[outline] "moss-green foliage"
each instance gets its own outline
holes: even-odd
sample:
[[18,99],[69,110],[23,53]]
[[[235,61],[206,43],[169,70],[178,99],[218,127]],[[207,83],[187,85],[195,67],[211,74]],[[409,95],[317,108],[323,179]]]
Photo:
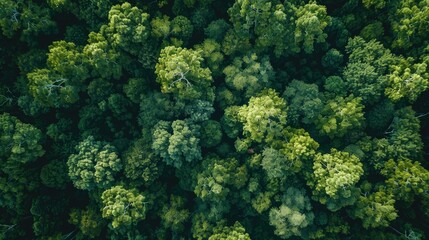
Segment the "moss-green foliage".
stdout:
[[79,227],[80,231],[76,236],[79,239],[84,239],[88,238],[93,239],[99,237],[103,226],[105,224],[101,216],[101,213],[96,208],[92,207],[87,207],[89,208],[84,210],[80,209],[72,209],[70,212],[70,216],[69,221],[70,223]]
[[283,136],[288,140],[286,141],[278,140],[273,143],[271,147],[266,147],[262,153],[263,159],[262,157],[261,165],[269,178],[280,178],[280,179],[301,171],[305,165],[307,165],[315,157],[316,151],[319,145],[316,141],[311,138],[309,134],[302,129],[294,129],[288,128],[283,131]]
[[258,61],[258,56],[255,54],[249,54],[241,58],[235,58],[232,65],[225,67],[223,72],[225,75],[225,81],[228,87],[238,92],[239,93],[243,93],[248,98],[258,93],[263,89],[270,86],[270,82],[273,77],[272,67],[267,57],[265,57]]
[[315,120],[317,116],[316,114],[319,113],[323,106],[322,97],[320,93],[316,84],[307,84],[301,81],[293,80],[287,87],[283,95],[286,100],[288,104],[288,121],[292,124],[296,126],[300,125],[300,122],[307,124],[311,123]]
[[327,37],[327,33],[324,33],[324,29],[330,24],[330,18],[327,14],[325,6],[316,4],[314,1],[310,3],[299,7],[296,11],[296,28],[294,32],[295,38],[295,42],[301,45],[302,43],[302,49],[307,53],[312,53],[314,50],[314,44],[319,43],[323,43]]
[[388,75],[388,80],[389,86],[385,89],[385,93],[388,98],[393,101],[397,101],[405,98],[406,99],[411,102],[414,102],[420,94],[429,88],[429,75],[427,72],[427,63],[414,63],[413,58],[406,58],[408,59],[403,59],[396,65],[392,67],[393,69],[392,73]]
[[229,227],[227,226],[221,227],[219,226],[214,229],[214,234],[209,237],[209,240],[220,240],[224,239],[231,240],[249,240],[251,239],[249,235],[246,231],[244,227],[238,222],[235,222],[233,226]]
[[356,217],[362,219],[364,229],[365,228],[375,228],[380,226],[384,227],[388,226],[391,221],[397,218],[397,212],[395,208],[395,200],[393,194],[384,192],[386,191],[379,191],[372,193],[366,193],[362,196],[359,197],[354,214]]
[[429,124],[429,4],[428,0],[289,0],[152,0],[0,0],[0,240],[29,239],[129,239],[138,240],[161,239],[183,240],[288,239],[426,239],[429,235]]
[[186,162],[192,162],[202,159],[199,133],[197,126],[189,122],[181,120],[177,120],[172,123],[164,121],[160,121],[154,128],[152,149],[154,153],[161,157],[166,164],[179,168]]
[[320,112],[318,117],[315,121],[317,126],[320,130],[321,134],[328,136],[331,138],[338,137],[342,137],[351,132],[359,129],[363,127],[364,121],[363,107],[361,104],[361,98],[357,98],[350,96],[345,98],[341,97],[337,97],[334,99],[328,100],[323,108]]
[[223,160],[215,156],[203,160],[202,165],[204,170],[197,175],[197,183],[194,192],[196,195],[204,201],[219,202],[225,201],[229,193],[241,188],[246,183],[247,177],[247,170],[245,166],[240,166],[237,160],[233,158]]
[[380,171],[386,178],[386,184],[389,191],[396,195],[399,199],[403,199],[409,201],[416,195],[427,194],[427,190],[429,181],[429,171],[421,166],[419,162],[413,162],[408,159],[402,159],[395,162],[394,160],[390,160],[385,163],[384,168]]
[[393,30],[394,36],[394,41],[391,47],[402,49],[409,49],[412,47],[420,48],[419,44],[424,45],[428,43],[427,38],[429,33],[427,28],[424,26],[424,22],[428,21],[429,5],[428,1],[414,0],[410,0],[408,1],[400,1],[399,6],[393,10],[391,17],[392,19],[391,26]]
[[275,228],[275,234],[283,239],[288,238],[292,236],[297,236],[304,237],[305,235],[304,229],[308,226],[312,224],[314,218],[314,214],[311,210],[311,206],[309,198],[305,194],[305,192],[296,188],[290,187],[292,188],[288,188],[285,194],[282,199],[282,203],[279,208],[272,208],[269,213],[270,226],[272,224]]
[[94,137],[88,137],[76,146],[76,154],[71,154],[67,162],[69,176],[76,188],[84,190],[92,190],[96,188],[104,189],[112,186],[115,180],[115,176],[122,168],[121,160],[119,158],[114,147],[106,142],[95,141]]
[[121,186],[116,186],[104,191],[101,197],[102,201],[102,217],[109,220],[112,228],[115,229],[132,225],[135,225],[139,221],[145,218],[146,213],[147,209],[144,195],[139,194],[136,189],[126,189]]
[[268,89],[259,96],[250,98],[248,105],[242,105],[238,111],[238,119],[243,125],[243,133],[246,138],[245,141],[266,142],[270,142],[275,137],[280,134],[287,122],[287,111],[286,113],[287,106],[285,100],[279,97],[277,93],[273,89]]
[[161,84],[161,91],[164,93],[173,93],[177,95],[181,98],[190,99],[201,98],[206,94],[210,87],[212,81],[211,72],[208,68],[201,67],[203,58],[198,51],[171,46],[169,46],[162,49],[156,66],[157,82]]
[[322,204],[326,204],[328,209],[335,211],[344,206],[351,205],[355,202],[356,183],[358,182],[363,173],[362,163],[360,162],[358,157],[349,153],[339,151],[333,148],[330,153],[324,154],[318,154],[314,159],[312,179],[308,182],[314,189],[314,198],[318,199]]

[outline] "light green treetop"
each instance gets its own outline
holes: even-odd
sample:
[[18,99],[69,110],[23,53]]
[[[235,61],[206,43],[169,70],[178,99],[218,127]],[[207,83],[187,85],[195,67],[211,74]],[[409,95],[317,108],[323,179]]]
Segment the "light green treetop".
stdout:
[[135,189],[127,189],[121,186],[116,186],[111,188],[104,191],[101,197],[102,201],[102,217],[111,220],[111,226],[113,229],[124,228],[137,224],[141,220],[145,219],[147,209],[145,203],[145,197],[141,194]]
[[[33,126],[22,122],[17,118],[7,113],[0,114],[0,155],[3,163],[10,162],[8,163],[14,164],[14,162],[22,164],[35,161],[38,158],[42,156],[45,152],[42,147],[41,143],[42,137],[42,132]],[[2,167],[3,172],[7,168]]]
[[314,198],[319,200],[323,204],[327,204],[327,208],[334,212],[344,206],[351,205],[357,200],[355,195],[357,190],[355,185],[360,179],[363,174],[363,166],[358,157],[347,152],[339,151],[333,148],[332,148],[330,153],[324,154],[317,154],[314,159],[313,168],[314,172],[312,173],[311,180],[307,182],[313,189]]
[[76,188],[84,190],[92,190],[96,188],[104,189],[110,187],[115,181],[115,176],[122,168],[122,164],[116,152],[115,147],[105,142],[95,141],[94,137],[90,136],[78,144],[76,147],[77,154],[70,155],[67,163],[69,172],[69,176]]
[[134,55],[138,55],[140,50],[137,46],[144,46],[150,34],[149,21],[148,22],[149,14],[145,13],[140,9],[126,2],[121,5],[116,5],[111,8],[108,15],[109,22],[101,28],[101,33],[106,36],[109,41],[113,46],[118,47]]
[[316,126],[320,129],[320,133],[328,136],[331,138],[338,137],[342,137],[352,131],[362,128],[364,123],[364,118],[363,107],[360,102],[361,102],[361,98],[356,98],[352,95],[345,98],[341,97],[337,97],[334,99],[327,101],[325,106],[316,120]]
[[237,221],[238,222],[235,222],[233,226],[218,226],[214,228],[214,232],[209,238],[209,240],[249,240],[251,239],[249,235],[246,231],[244,227]]
[[296,28],[294,33],[295,37],[295,42],[301,45],[302,42],[302,49],[307,53],[312,53],[314,50],[314,43],[322,43],[326,41],[327,35],[324,30],[330,23],[331,17],[327,15],[327,11],[325,6],[316,4],[314,1],[309,3],[296,9],[296,22],[295,20]]
[[169,46],[162,49],[158,61],[155,68],[155,72],[157,76],[157,81],[161,86],[161,91],[164,93],[173,93],[179,97],[179,98],[190,99],[202,98],[202,96],[206,96],[207,92],[211,90],[210,88],[212,80],[211,71],[207,68],[202,67],[202,63],[203,59],[200,52],[193,50],[173,46]]
[[269,217],[270,225],[275,226],[275,234],[284,240],[293,236],[304,237],[305,233],[304,229],[312,224],[314,217],[314,215],[311,209],[310,199],[305,195],[305,191],[293,187],[289,187],[286,192],[282,199],[282,204],[277,208],[272,208],[269,213]]
[[252,141],[260,143],[263,142],[271,142],[276,136],[280,134],[285,126],[287,119],[286,104],[284,99],[279,97],[277,93],[272,88],[264,91],[258,96],[250,98],[248,105],[241,106],[238,112],[238,119],[243,125],[243,135]]
[[415,63],[414,58],[408,58],[406,59],[401,59],[399,63],[393,66],[392,67],[392,72],[388,76],[388,85],[385,91],[385,95],[392,101],[396,102],[402,99],[406,99],[410,102],[414,102],[419,96],[423,92],[429,88],[429,76],[427,64],[425,62],[421,63]]
[[370,228],[385,227],[389,226],[390,222],[398,217],[397,211],[395,208],[395,199],[393,194],[380,189],[378,191],[371,193],[364,193],[360,196],[352,213],[356,217],[362,220],[363,224],[363,227],[367,229]]

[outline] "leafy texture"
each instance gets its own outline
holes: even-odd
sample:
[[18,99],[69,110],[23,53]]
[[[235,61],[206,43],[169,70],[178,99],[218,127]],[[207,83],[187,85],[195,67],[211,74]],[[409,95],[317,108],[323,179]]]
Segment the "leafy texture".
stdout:
[[103,218],[105,218],[111,221],[111,225],[113,229],[130,226],[135,224],[139,221],[145,218],[147,210],[145,204],[145,197],[138,193],[136,189],[126,189],[121,186],[115,186],[103,192],[101,198],[103,203],[102,214]]
[[112,186],[115,181],[115,176],[122,168],[122,163],[118,156],[114,147],[105,142],[95,141],[94,137],[88,137],[88,138],[79,143],[76,147],[77,154],[72,154],[69,158],[67,163],[69,176],[76,188],[86,190],[91,190],[95,188],[99,188],[104,189]]

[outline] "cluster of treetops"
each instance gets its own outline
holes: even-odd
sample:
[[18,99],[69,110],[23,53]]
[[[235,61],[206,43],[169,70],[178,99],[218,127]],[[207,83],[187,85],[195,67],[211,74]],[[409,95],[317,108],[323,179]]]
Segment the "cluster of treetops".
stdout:
[[429,234],[429,0],[224,0],[153,0],[0,0],[0,239],[134,239],[207,239],[211,240],[320,239],[426,239]]

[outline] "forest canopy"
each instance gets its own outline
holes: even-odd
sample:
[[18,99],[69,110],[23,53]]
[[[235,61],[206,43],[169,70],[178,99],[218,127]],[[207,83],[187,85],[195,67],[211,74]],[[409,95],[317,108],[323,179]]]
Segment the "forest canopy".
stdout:
[[0,0],[0,240],[25,239],[59,240],[116,239],[230,240],[249,239],[367,239],[412,240],[429,239],[429,0],[227,0],[223,1],[205,0]]

